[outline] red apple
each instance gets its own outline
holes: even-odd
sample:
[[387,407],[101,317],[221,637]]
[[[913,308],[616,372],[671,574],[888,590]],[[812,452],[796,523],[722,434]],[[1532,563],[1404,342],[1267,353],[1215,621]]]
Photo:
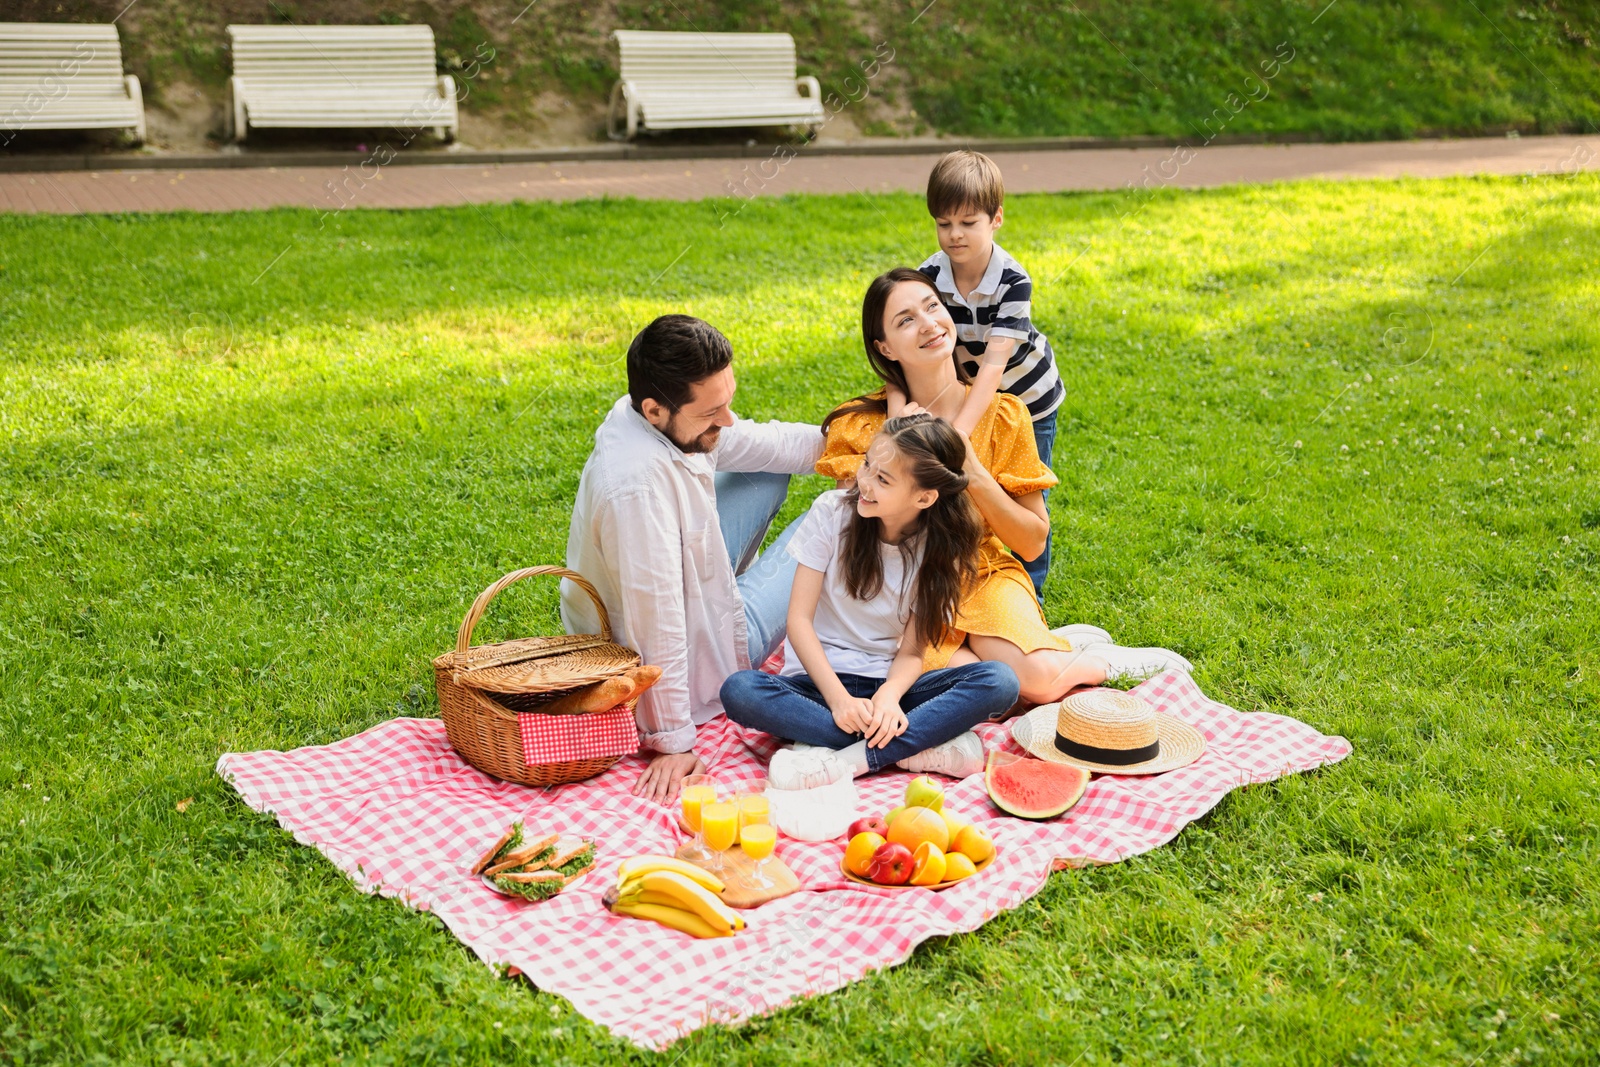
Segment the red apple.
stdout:
[[873,882],[883,885],[902,885],[908,881],[914,867],[913,853],[903,845],[892,843],[885,843],[875,851],[869,864],[867,877]]
[[880,817],[859,818],[849,826],[847,833],[847,840],[855,838],[858,833],[872,833],[886,838],[888,833],[888,826],[884,819]]

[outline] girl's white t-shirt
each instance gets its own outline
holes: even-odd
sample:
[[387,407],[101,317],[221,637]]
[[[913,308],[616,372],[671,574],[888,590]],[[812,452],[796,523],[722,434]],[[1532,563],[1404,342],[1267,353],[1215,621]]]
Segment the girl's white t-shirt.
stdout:
[[[907,569],[900,545],[880,544],[884,583],[877,596],[865,601],[851,597],[845,585],[840,552],[843,530],[854,517],[854,508],[843,489],[820,494],[788,544],[787,553],[801,564],[824,573],[823,586],[814,617],[814,627],[828,661],[835,672],[885,679],[910,616],[912,593],[909,584],[914,578],[920,551],[913,551],[912,567]],[[785,639],[783,676],[806,673],[790,642]]]

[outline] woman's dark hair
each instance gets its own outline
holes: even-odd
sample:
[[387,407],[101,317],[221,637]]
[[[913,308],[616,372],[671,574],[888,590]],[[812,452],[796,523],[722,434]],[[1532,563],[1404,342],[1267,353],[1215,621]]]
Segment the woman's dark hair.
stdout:
[[[887,338],[884,324],[889,296],[895,287],[904,282],[917,282],[925,285],[938,296],[938,291],[931,279],[920,271],[909,267],[897,267],[877,277],[870,283],[864,298],[862,310],[862,334],[868,362],[876,375],[887,385],[893,385],[909,398],[909,390],[903,369],[898,362],[885,358],[877,345]],[[867,394],[848,401],[832,411],[823,421],[822,430],[825,435],[833,420],[843,415],[857,413],[887,414],[887,403],[884,397]],[[952,359],[958,380],[965,384],[970,382],[970,377],[952,352]]]
[[629,347],[626,358],[629,394],[633,408],[641,412],[643,399],[654,399],[675,414],[689,399],[694,385],[730,366],[732,358],[731,344],[719,330],[700,319],[683,314],[670,314],[657,317],[636,335]]
[[[977,580],[979,552],[984,526],[967,494],[968,476],[964,471],[966,444],[950,422],[922,414],[888,420],[879,433],[891,441],[912,481],[921,489],[937,491],[937,500],[920,514],[916,524],[899,545],[906,568],[917,567],[910,609],[916,617],[916,639],[923,648],[939,643],[952,628],[961,599]],[[845,498],[851,506],[851,519],[844,529],[841,544],[841,558],[847,593],[856,600],[868,600],[883,592],[882,523],[878,518],[861,517],[855,506],[860,490],[852,488]]]

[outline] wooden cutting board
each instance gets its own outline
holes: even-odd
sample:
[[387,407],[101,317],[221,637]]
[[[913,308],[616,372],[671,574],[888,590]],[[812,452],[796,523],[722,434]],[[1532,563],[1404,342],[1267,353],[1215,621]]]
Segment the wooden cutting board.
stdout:
[[[778,856],[772,856],[765,866],[764,873],[776,885],[770,889],[751,888],[741,881],[754,869],[755,863],[738,848],[733,848],[723,854],[724,869],[717,875],[726,885],[720,899],[729,906],[738,909],[749,909],[799,891],[800,885],[796,876]],[[679,848],[678,857],[692,863],[696,861],[683,854],[691,847],[687,843]]]

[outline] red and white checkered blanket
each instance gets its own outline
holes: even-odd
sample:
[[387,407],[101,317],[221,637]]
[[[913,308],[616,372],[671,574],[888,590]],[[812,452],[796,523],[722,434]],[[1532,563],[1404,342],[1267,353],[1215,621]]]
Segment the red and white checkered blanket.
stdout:
[[[517,968],[542,989],[566,997],[585,1017],[646,1048],[661,1048],[708,1022],[733,1023],[777,1008],[797,997],[835,990],[877,968],[899,964],[926,938],[970,931],[1039,891],[1053,867],[1116,862],[1162,845],[1237,787],[1337,762],[1351,751],[1347,740],[1323,735],[1293,719],[1265,713],[1243,714],[1208,699],[1186,674],[1172,672],[1146,682],[1135,691],[1202,730],[1208,743],[1205,755],[1190,767],[1155,777],[1098,777],[1072,811],[1055,821],[1031,822],[1002,815],[988,801],[980,774],[947,788],[947,807],[988,828],[1001,853],[984,873],[945,891],[872,889],[847,881],[838,873],[843,840],[813,844],[783,839],[777,853],[795,872],[806,890],[746,913],[748,929],[733,938],[698,941],[654,924],[610,915],[599,900],[621,860],[645,852],[672,852],[682,839],[672,810],[629,794],[644,760],[629,756],[599,779],[540,790],[501,782],[468,767],[450,748],[438,719],[395,719],[332,745],[223,755],[216,767],[253,809],[273,813],[298,841],[318,848],[363,890],[387,895],[436,914],[487,963]],[[540,829],[593,836],[599,843],[599,867],[555,899],[534,905],[501,897],[468,872],[471,862],[517,817]],[[695,751],[726,781],[761,775],[774,741],[719,718],[699,728]],[[896,807],[909,774],[888,772],[858,780],[864,814]],[[1017,751],[1004,725],[980,726],[986,745]]]

